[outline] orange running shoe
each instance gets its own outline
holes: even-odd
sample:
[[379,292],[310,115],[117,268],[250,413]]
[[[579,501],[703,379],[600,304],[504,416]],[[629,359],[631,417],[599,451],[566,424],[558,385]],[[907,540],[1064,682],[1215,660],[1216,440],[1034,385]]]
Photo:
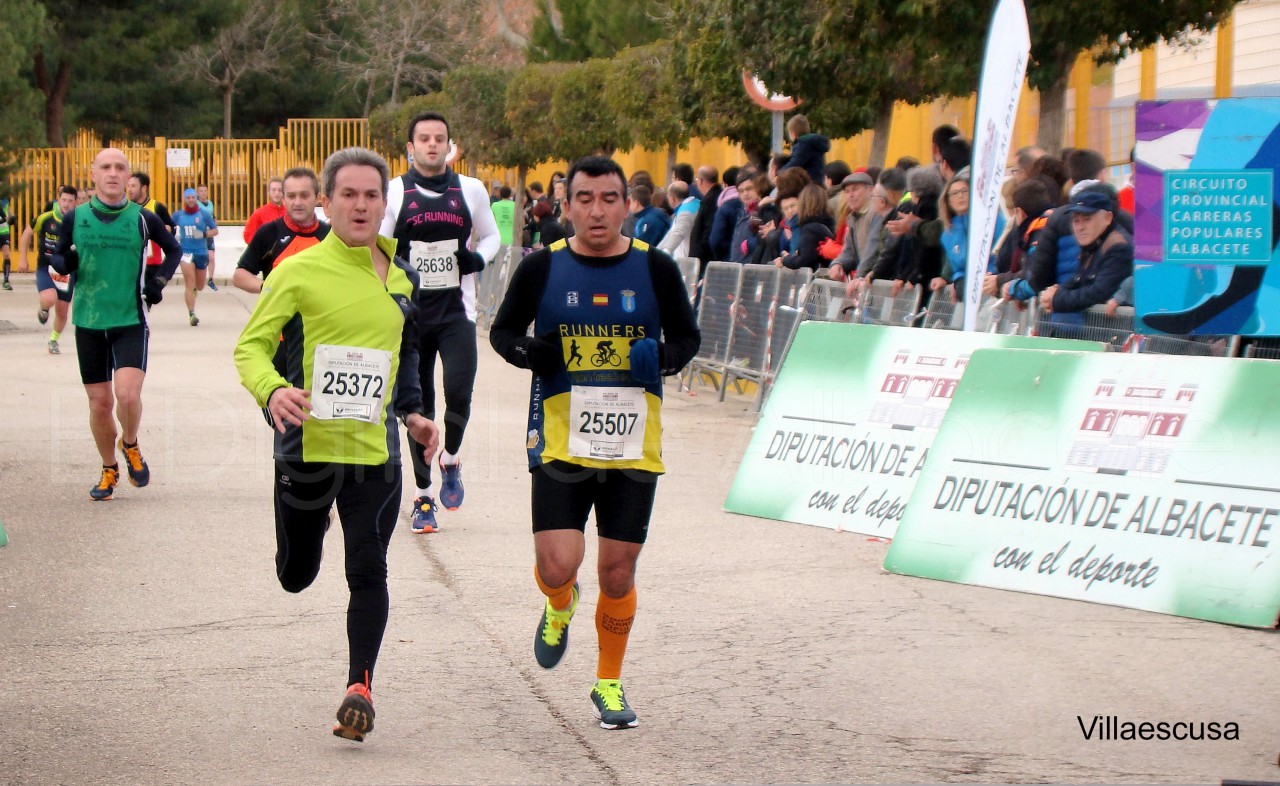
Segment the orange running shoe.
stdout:
[[118,466],[109,467],[103,466],[100,481],[90,491],[91,499],[95,501],[109,501],[112,497],[114,489],[118,482],[119,478],[119,471]]
[[365,683],[356,683],[349,686],[345,696],[337,712],[337,721],[333,728],[333,735],[361,743],[373,728],[375,715],[369,688]]

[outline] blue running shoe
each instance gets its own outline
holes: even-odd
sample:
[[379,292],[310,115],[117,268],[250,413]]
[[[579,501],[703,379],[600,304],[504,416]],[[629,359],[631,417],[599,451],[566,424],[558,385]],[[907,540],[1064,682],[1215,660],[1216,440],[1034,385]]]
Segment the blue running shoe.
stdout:
[[452,465],[440,464],[441,478],[440,502],[448,511],[455,511],[460,508],[464,498],[464,489],[461,477],[461,467],[459,463]]
[[562,659],[567,649],[568,639],[568,626],[576,610],[580,594],[579,585],[575,582],[572,592],[572,601],[568,608],[561,611],[553,608],[549,598],[545,602],[544,610],[535,635],[534,647],[535,657],[539,665],[546,669],[554,668]]
[[130,483],[136,487],[145,487],[149,482],[150,477],[149,468],[136,444],[128,448],[121,437],[118,445],[119,449],[126,460],[126,469]]
[[208,288],[212,291],[219,291],[217,285],[211,277],[207,282]]
[[437,532],[439,528],[436,521],[435,514],[437,508],[436,504],[432,498],[426,496],[415,499],[411,522],[411,531],[416,534],[429,534]]

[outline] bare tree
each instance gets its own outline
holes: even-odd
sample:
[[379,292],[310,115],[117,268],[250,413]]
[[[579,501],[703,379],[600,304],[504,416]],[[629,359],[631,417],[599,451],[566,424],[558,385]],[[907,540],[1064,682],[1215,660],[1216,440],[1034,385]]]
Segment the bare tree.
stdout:
[[469,24],[477,15],[472,5],[461,0],[327,0],[324,14],[330,22],[323,31],[313,35],[314,39],[332,58],[347,87],[365,91],[364,114],[368,116],[379,96],[389,94],[390,103],[397,104],[403,91],[422,93],[438,87],[445,73],[465,56],[477,25]]
[[280,69],[279,52],[294,28],[280,3],[273,0],[244,0],[238,4],[240,13],[230,25],[221,28],[211,41],[191,47],[185,52],[181,60],[187,71],[215,87],[223,100],[223,139],[232,139],[232,113],[233,99],[239,80],[249,73],[270,73]]

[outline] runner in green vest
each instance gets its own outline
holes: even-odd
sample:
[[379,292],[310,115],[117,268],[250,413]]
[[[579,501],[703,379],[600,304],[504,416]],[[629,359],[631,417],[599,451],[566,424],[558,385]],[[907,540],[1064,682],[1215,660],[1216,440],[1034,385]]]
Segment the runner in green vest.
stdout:
[[508,247],[512,245],[515,225],[515,204],[511,197],[512,191],[508,186],[502,186],[499,191],[500,199],[492,204],[492,210],[498,226],[501,246]]
[[[90,427],[102,460],[101,480],[90,491],[91,500],[110,500],[120,476],[114,453],[117,446],[126,459],[130,484],[140,487],[149,484],[150,471],[137,445],[142,408],[141,391],[145,377],[149,334],[146,308],[161,299],[165,282],[181,259],[181,246],[156,215],[126,198],[125,190],[130,168],[124,152],[110,147],[96,155],[91,171],[97,194],[88,202],[65,215],[49,265],[61,275],[77,274],[72,313],[80,371],[90,405]],[[152,239],[164,250],[164,265],[148,269],[145,264],[147,245]],[[117,434],[116,419],[123,433]]]

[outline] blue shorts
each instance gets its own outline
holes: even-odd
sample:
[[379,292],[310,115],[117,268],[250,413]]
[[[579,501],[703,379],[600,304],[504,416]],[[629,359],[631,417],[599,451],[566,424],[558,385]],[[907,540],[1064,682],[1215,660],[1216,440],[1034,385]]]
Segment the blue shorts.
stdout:
[[56,286],[55,282],[52,277],[52,272],[47,264],[37,264],[36,271],[37,291],[43,291],[49,289],[56,289],[58,300],[71,303],[75,280],[74,273],[70,277],[65,290]]
[[207,254],[197,255],[183,253],[182,264],[193,264],[197,270],[207,270],[209,263],[209,258]]

